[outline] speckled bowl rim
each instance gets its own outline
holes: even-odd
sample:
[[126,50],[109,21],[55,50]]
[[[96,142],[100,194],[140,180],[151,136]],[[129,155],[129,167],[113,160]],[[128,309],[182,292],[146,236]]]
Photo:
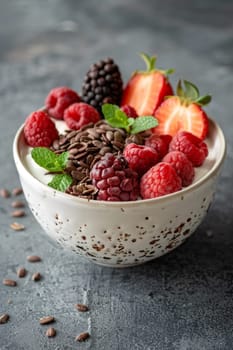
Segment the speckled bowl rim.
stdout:
[[179,191],[163,196],[156,198],[139,200],[135,201],[129,201],[119,202],[121,201],[111,202],[103,201],[87,199],[78,197],[53,189],[46,185],[41,182],[30,173],[23,164],[20,157],[19,150],[19,142],[23,136],[23,132],[24,124],[20,126],[15,135],[13,143],[13,155],[16,166],[19,173],[21,177],[26,178],[30,181],[35,184],[36,187],[40,186],[42,190],[46,191],[53,196],[56,194],[56,198],[58,197],[61,199],[72,201],[73,203],[77,203],[89,206],[102,207],[107,207],[105,208],[114,207],[118,208],[127,207],[132,207],[139,206],[147,204],[154,204],[158,205],[176,198],[191,192],[199,187],[209,180],[213,176],[218,173],[224,161],[226,154],[226,143],[224,135],[222,130],[218,124],[210,118],[209,121],[215,129],[219,139],[219,145],[220,155],[218,159],[215,163],[212,169],[209,170],[203,177],[193,184]]

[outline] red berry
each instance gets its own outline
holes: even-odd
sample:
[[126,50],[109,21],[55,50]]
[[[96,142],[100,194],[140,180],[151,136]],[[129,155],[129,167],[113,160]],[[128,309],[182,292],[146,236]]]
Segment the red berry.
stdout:
[[163,101],[166,95],[167,96],[173,95],[173,91],[167,76],[166,71],[157,69],[155,66],[156,62],[156,57],[154,56],[150,57],[146,54],[142,54],[141,56],[145,62],[147,67],[146,71],[136,70],[132,75],[123,91],[121,103],[121,106],[128,105],[132,106],[136,111],[139,116],[155,115],[154,114],[155,111]]
[[162,135],[158,136],[158,135],[153,134],[145,140],[145,145],[154,149],[158,152],[159,158],[160,159],[161,159],[167,154],[169,147],[169,145],[172,139],[172,136],[168,135]]
[[166,195],[177,191],[181,190],[182,186],[181,179],[177,174],[175,170],[172,165],[167,163],[161,162],[151,168],[145,173],[141,179],[140,185],[140,189],[141,197],[145,199],[153,198]]
[[54,140],[58,138],[58,132],[54,123],[48,116],[45,112],[41,111],[35,111],[30,114],[27,118],[25,122],[24,128],[24,132],[25,138],[28,144],[33,147],[49,147],[52,143]]
[[64,114],[64,119],[66,123],[70,129],[78,130],[83,126],[90,123],[95,123],[100,120],[100,116],[97,110],[93,107],[92,106],[82,102],[78,103],[75,103],[66,109],[65,113]]
[[114,201],[128,201],[137,200],[139,193],[139,186],[137,173],[131,170],[128,166],[127,162],[123,156],[115,156],[110,153],[106,153],[93,167],[90,173],[93,185],[97,187],[98,191],[97,200]]
[[192,163],[195,167],[201,166],[203,163],[208,154],[208,148],[206,143],[202,141],[202,140],[191,133],[184,131],[179,131],[173,138],[170,144],[169,149],[171,151],[179,151],[183,152]]
[[210,102],[211,98],[209,95],[201,96],[200,97],[198,88],[192,83],[185,80],[183,83],[184,85],[184,89],[180,80],[177,86],[177,95],[164,100],[164,101],[155,112],[154,115],[158,122],[158,127],[153,128],[153,132],[158,135],[165,134],[169,134],[173,136],[179,131],[186,131],[191,133],[203,140],[204,140],[207,135],[209,127],[209,122],[208,117],[202,107]]
[[48,112],[51,116],[57,119],[63,119],[65,109],[67,108],[74,103],[80,101],[80,98],[78,94],[73,90],[67,87],[56,87],[50,91],[45,101],[45,105]]
[[194,177],[194,168],[192,164],[188,159],[185,154],[179,151],[173,151],[171,152],[170,152],[166,155],[165,156],[162,161],[171,164],[174,168],[182,180],[182,184],[185,188],[185,186],[189,186],[193,181]]
[[129,165],[129,166],[132,170],[137,172],[139,176],[141,176],[150,168],[158,162],[158,155],[157,151],[149,147],[135,144],[136,143],[129,143],[124,149],[124,150],[123,154]]
[[120,108],[129,118],[137,118],[138,116],[137,112],[136,111],[132,106],[128,105],[125,105]]

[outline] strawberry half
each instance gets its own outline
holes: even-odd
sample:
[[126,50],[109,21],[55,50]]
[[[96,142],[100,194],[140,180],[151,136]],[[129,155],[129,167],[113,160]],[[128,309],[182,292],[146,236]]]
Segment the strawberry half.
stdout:
[[128,82],[123,92],[121,103],[121,106],[125,105],[129,105],[133,107],[136,111],[139,116],[153,115],[154,112],[163,101],[166,95],[167,96],[173,95],[173,91],[171,86],[168,80],[168,74],[173,73],[173,69],[165,70],[167,71],[156,69],[155,66],[156,60],[156,56],[151,57],[143,53],[140,55],[145,62],[147,67],[147,71],[136,71],[132,76]]
[[211,100],[211,95],[200,96],[198,88],[190,82],[184,80],[183,82],[185,90],[183,89],[181,81],[178,82],[177,89],[177,95],[167,98],[154,113],[155,118],[158,120],[158,126],[152,130],[156,135],[167,134],[174,136],[178,131],[187,131],[193,134],[203,140],[206,136],[208,132],[208,117],[204,111],[203,112],[202,106],[207,105]]

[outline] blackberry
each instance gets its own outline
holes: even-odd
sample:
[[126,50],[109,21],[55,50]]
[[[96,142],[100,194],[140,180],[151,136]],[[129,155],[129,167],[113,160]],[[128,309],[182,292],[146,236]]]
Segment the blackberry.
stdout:
[[123,84],[120,71],[118,67],[112,58],[107,58],[92,65],[86,75],[82,87],[82,97],[83,101],[91,105],[97,109],[101,114],[101,106],[105,103],[109,103],[119,105],[120,103],[123,88]]

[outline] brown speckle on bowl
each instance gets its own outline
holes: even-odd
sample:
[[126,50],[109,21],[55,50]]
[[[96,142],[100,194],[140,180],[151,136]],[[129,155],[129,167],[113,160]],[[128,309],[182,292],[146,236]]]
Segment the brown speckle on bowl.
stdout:
[[188,235],[190,233],[190,229],[186,229],[183,233],[184,236]]
[[92,248],[99,252],[100,251],[104,249],[105,247],[105,245],[103,244],[95,244],[91,246],[93,247]]
[[153,245],[159,241],[159,239],[155,239],[151,241],[148,243],[151,245]]
[[185,225],[186,224],[182,223],[177,227],[176,228],[174,231],[174,233],[181,232],[183,228]]

